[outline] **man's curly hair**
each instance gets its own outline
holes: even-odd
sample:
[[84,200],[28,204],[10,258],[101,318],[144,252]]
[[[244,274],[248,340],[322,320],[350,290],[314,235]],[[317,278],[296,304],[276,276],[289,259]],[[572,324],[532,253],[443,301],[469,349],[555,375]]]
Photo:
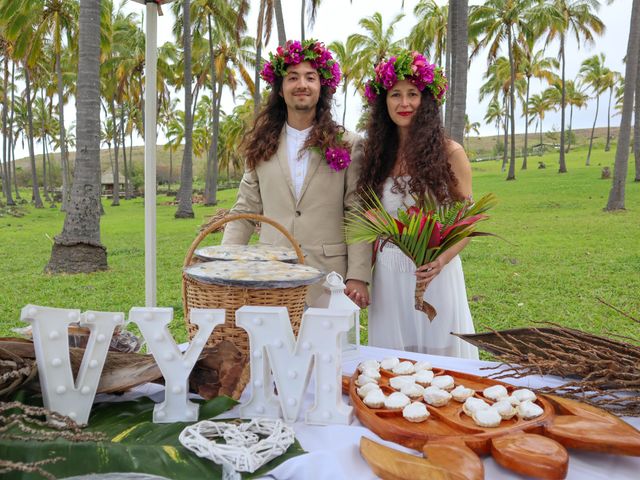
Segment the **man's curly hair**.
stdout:
[[[242,149],[245,156],[247,169],[254,170],[261,161],[267,161],[277,152],[281,132],[284,127],[287,116],[287,107],[281,94],[283,78],[277,77],[266,103],[256,119],[253,127],[243,141]],[[317,147],[323,152],[330,147],[341,147],[350,149],[352,147],[339,139],[344,132],[344,128],[333,120],[331,112],[331,102],[333,98],[333,92],[329,87],[322,85],[320,91],[319,99],[316,107],[315,122],[303,148]]]
[[[403,152],[399,151],[399,143],[398,128],[389,115],[386,103],[387,92],[383,91],[370,106],[364,146],[364,159],[358,185],[361,192],[365,189],[372,188],[377,195],[381,197],[384,182],[390,175],[397,159],[401,153],[405,162],[405,167],[401,174],[410,176],[408,187],[409,193],[423,196],[428,190],[440,203],[452,200],[451,194],[457,184],[457,180],[448,161],[447,139],[442,126],[439,109],[431,92],[425,88],[421,95],[421,103],[413,118],[409,128],[408,140]],[[396,180],[394,188],[403,188]]]

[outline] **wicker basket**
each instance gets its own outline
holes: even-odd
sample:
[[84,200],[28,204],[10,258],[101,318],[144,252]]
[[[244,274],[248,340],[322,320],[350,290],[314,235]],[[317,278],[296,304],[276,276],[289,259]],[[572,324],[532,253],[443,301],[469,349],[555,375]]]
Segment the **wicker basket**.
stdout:
[[[182,288],[184,315],[190,339],[194,337],[197,332],[197,326],[189,322],[189,313],[191,308],[198,308],[225,309],[225,323],[216,327],[207,342],[207,346],[214,346],[224,339],[230,341],[248,358],[249,348],[248,336],[245,330],[235,326],[235,313],[237,309],[245,305],[286,306],[295,336],[297,335],[303,313],[308,285],[285,288],[252,288],[233,286],[223,286],[204,283],[189,277],[183,271],[182,280]],[[302,251],[292,236],[282,225],[262,215],[250,214],[237,214],[228,216],[208,225],[196,238],[187,253],[184,263],[184,268],[198,262],[193,256],[196,249],[203,239],[210,233],[215,231],[228,222],[245,219],[267,223],[271,225],[282,233],[292,245],[298,257],[298,262],[304,265],[304,257]]]

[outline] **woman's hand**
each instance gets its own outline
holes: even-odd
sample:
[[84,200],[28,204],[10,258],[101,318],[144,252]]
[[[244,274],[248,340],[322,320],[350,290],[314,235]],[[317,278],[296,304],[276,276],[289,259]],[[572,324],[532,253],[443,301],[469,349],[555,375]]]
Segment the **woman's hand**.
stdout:
[[431,281],[440,273],[445,266],[446,262],[442,255],[435,260],[422,266],[417,269],[415,274],[417,278],[418,283],[428,286]]
[[365,282],[358,280],[353,279],[349,279],[346,283],[345,294],[355,303],[362,309],[367,307],[370,303],[369,298],[369,294],[367,286]]

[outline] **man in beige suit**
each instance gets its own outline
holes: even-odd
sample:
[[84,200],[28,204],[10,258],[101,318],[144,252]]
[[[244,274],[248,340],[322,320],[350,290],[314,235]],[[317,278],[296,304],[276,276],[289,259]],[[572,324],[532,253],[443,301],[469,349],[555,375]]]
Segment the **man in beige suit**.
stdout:
[[[273,54],[260,75],[273,86],[268,101],[257,118],[243,145],[246,162],[246,168],[232,213],[260,213],[282,224],[299,242],[306,255],[305,262],[327,273],[335,270],[346,279],[346,294],[363,308],[370,303],[367,286],[371,276],[371,246],[367,244],[346,245],[343,227],[344,214],[357,202],[356,187],[362,155],[361,141],[357,136],[347,132],[331,118],[331,101],[340,77],[339,67],[323,44],[314,40],[288,43]],[[227,224],[222,244],[246,244],[255,226],[251,221],[238,221]],[[260,243],[286,246],[289,242],[270,225],[262,224]],[[310,287],[307,303],[311,306],[321,292],[320,284]]]

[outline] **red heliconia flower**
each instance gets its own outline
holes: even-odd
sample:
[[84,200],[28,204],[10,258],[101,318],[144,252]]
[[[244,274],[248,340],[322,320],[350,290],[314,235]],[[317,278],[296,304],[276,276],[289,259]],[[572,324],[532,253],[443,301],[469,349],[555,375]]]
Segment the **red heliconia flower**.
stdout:
[[489,218],[485,215],[480,214],[470,217],[469,217],[460,221],[456,222],[445,229],[442,233],[442,239],[444,240],[451,231],[458,227],[462,226],[471,225],[482,219]]
[[434,248],[439,246],[444,238],[441,233],[442,223],[436,221],[434,226],[427,246],[429,249]]

